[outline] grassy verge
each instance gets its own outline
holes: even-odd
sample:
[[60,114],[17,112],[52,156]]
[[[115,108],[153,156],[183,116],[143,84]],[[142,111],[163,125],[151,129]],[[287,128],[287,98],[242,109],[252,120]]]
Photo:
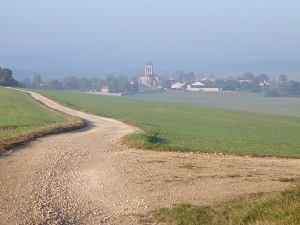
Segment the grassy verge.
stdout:
[[234,225],[243,224],[266,224],[278,225],[287,224],[291,225],[294,224],[300,224],[300,187],[298,186],[280,192],[272,193],[261,193],[248,195],[222,204],[207,206],[197,206],[186,204],[177,205],[170,208],[164,208],[153,211],[149,214],[140,217],[140,222],[146,224],[152,222],[158,222],[170,224],[185,225],[212,225],[229,224],[227,225],[236,224]]
[[212,152],[219,152],[233,154],[266,155],[289,157],[300,157],[300,117],[283,116],[277,115],[210,108],[206,108],[197,106],[180,105],[168,103],[144,101],[106,96],[92,95],[80,93],[72,93],[48,91],[39,91],[39,93],[49,96],[74,108],[85,111],[92,112],[98,115],[109,117],[136,124],[144,133],[128,135],[124,140],[129,145],[139,148],[146,148],[169,150]]
[[48,134],[66,131],[76,129],[84,126],[85,122],[80,119],[49,108],[36,101],[27,94],[19,91],[2,88],[0,88],[0,101],[1,105],[0,112],[1,115],[0,120],[0,154],[15,146],[20,144]]

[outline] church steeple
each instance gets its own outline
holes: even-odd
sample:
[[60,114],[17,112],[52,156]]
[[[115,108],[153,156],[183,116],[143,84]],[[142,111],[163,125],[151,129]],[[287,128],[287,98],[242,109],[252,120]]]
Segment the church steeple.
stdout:
[[152,62],[150,61],[152,60],[148,60],[146,65],[149,66],[153,66]]
[[145,68],[145,74],[146,78],[148,76],[153,76],[153,65],[151,61],[152,60],[148,60]]
[[151,61],[152,60],[148,60],[145,67],[145,73],[139,77],[139,85],[145,86],[153,88],[157,86],[159,77],[153,73],[153,65]]

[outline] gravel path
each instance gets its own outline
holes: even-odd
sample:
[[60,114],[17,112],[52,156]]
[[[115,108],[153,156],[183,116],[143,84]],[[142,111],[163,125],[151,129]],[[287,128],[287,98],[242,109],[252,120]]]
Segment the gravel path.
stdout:
[[37,94],[31,94],[36,98],[50,106],[73,115],[78,116],[88,121],[88,127],[76,131],[43,137],[16,149],[6,156],[0,156],[0,224],[135,224],[139,223],[134,214],[144,213],[155,208],[169,206],[173,204],[186,203],[201,205],[225,201],[239,195],[250,193],[280,190],[292,185],[277,181],[281,178],[300,177],[300,159],[259,158],[232,156],[217,154],[183,153],[137,150],[119,145],[119,139],[123,136],[138,130],[118,121],[91,115],[64,107]]

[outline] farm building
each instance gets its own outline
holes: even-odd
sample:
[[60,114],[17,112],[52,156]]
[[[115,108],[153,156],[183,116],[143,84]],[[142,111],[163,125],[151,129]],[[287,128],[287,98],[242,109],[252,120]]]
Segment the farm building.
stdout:
[[175,83],[171,85],[171,89],[178,90],[184,89],[183,88],[184,84],[179,83]]
[[199,82],[196,82],[190,85],[187,85],[187,90],[190,91],[206,91],[215,92],[220,91],[220,88],[214,85],[209,84],[205,84],[201,82],[197,81]]

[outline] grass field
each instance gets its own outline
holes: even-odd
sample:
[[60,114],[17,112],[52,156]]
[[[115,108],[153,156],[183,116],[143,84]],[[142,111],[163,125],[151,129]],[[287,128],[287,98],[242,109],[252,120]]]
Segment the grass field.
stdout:
[[260,93],[238,92],[191,92],[173,91],[168,92],[155,93],[144,93],[142,94],[125,96],[125,98],[138,100],[160,102],[164,102],[190,106],[195,106],[235,110],[242,111],[265,113],[279,115],[283,115],[300,117],[300,98],[286,98],[262,97]]
[[22,142],[26,141],[43,134],[57,131],[59,129],[66,129],[69,125],[69,117],[63,116],[48,110],[40,105],[33,99],[24,93],[19,91],[14,90],[0,87],[0,116],[0,151],[6,148],[8,148]]
[[66,103],[75,108],[118,119],[132,123],[137,125],[144,130],[144,134],[134,134],[126,138],[126,141],[136,147],[145,148],[158,148],[168,150],[180,150],[210,152],[219,152],[235,154],[248,154],[300,157],[300,117],[284,116],[242,111],[220,109],[197,106],[192,106],[191,104],[160,102],[147,101],[128,98],[123,98],[76,93],[72,93],[48,91],[40,91],[45,95],[47,95]]

